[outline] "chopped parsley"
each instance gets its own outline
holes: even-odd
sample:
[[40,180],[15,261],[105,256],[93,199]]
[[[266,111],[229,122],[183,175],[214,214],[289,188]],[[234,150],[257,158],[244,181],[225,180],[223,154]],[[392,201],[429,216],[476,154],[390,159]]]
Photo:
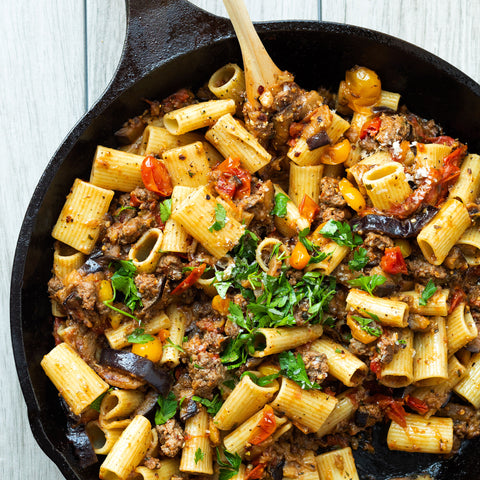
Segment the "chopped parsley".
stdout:
[[128,342],[133,343],[144,344],[149,342],[155,339],[155,337],[149,334],[145,334],[145,330],[142,328],[136,328],[127,338]]
[[193,396],[192,399],[206,407],[207,411],[211,416],[215,416],[220,409],[223,403],[223,402],[219,395],[217,394],[216,393],[212,400],[207,399],[196,396]]
[[120,215],[122,211],[127,210],[135,210],[137,209],[133,206],[127,205],[123,205],[114,216],[118,218]]
[[303,389],[321,389],[320,385],[311,382],[307,374],[302,356],[298,353],[296,357],[292,351],[285,351],[279,354],[279,361],[281,369],[281,373],[298,384]]
[[236,453],[232,453],[226,450],[223,451],[226,461],[223,461],[220,455],[220,452],[217,446],[216,452],[217,458],[217,463],[220,467],[218,480],[229,480],[234,476],[238,474],[241,463],[241,457]]
[[178,403],[173,392],[169,392],[168,396],[165,398],[160,395],[157,400],[159,407],[155,414],[155,421],[156,425],[160,425],[164,424],[171,418],[175,415],[178,405]]
[[215,221],[209,228],[209,232],[218,231],[224,228],[226,223],[227,217],[226,210],[223,205],[217,203],[215,207]]
[[160,214],[161,219],[163,223],[167,222],[171,214],[172,203],[172,199],[167,199],[165,200],[159,204]]
[[429,279],[429,280],[423,291],[419,300],[419,304],[422,306],[426,306],[428,301],[435,293],[437,289],[432,279]]
[[275,205],[271,213],[273,215],[275,215],[279,217],[285,217],[287,213],[287,205],[290,200],[288,196],[282,193],[279,193],[275,195]]
[[127,261],[121,260],[114,263],[115,272],[111,278],[111,283],[113,291],[113,296],[110,300],[106,300],[103,302],[106,306],[123,315],[136,319],[134,315],[117,308],[113,306],[113,302],[117,300],[117,293],[120,292],[123,294],[125,305],[133,312],[137,306],[143,306],[142,303],[141,298],[135,284],[134,280],[137,270],[132,261]]
[[353,259],[348,262],[349,268],[354,271],[359,271],[361,270],[366,266],[369,261],[368,254],[366,249],[362,247],[361,247],[356,250],[354,250],[353,255]]
[[254,373],[246,371],[239,377],[242,378],[247,375],[255,384],[261,387],[268,385],[273,382],[276,378],[278,378],[280,374],[278,373],[273,374],[262,377],[257,377]]
[[112,387],[107,390],[107,391],[103,393],[93,401],[90,405],[90,407],[98,412],[100,412],[100,409],[101,403],[103,399],[107,394],[108,393],[113,390],[113,387]]
[[304,245],[307,250],[311,255],[308,264],[318,263],[322,261],[327,258],[327,256],[332,254],[327,254],[321,251],[312,241],[307,238],[310,232],[310,228],[306,228],[299,232],[299,241]]
[[323,227],[320,232],[324,237],[332,240],[340,246],[346,246],[351,248],[355,248],[363,243],[362,238],[357,234],[352,232],[350,225],[346,222],[342,222],[334,220],[329,220]]
[[359,323],[361,329],[370,335],[377,337],[381,336],[383,332],[381,328],[372,325],[373,321],[380,321],[377,315],[362,309],[362,313],[364,313],[372,318],[366,318],[358,316],[352,315],[352,318]]
[[202,451],[200,447],[195,451],[194,458],[195,464],[196,464],[200,461],[204,459],[205,455],[203,451]]
[[169,338],[166,339],[166,344],[171,347],[172,347],[181,352],[184,353],[185,351],[180,345],[173,343],[173,341]]
[[375,274],[370,276],[361,276],[357,278],[349,280],[349,284],[360,288],[368,293],[373,296],[373,291],[376,287],[385,283],[387,278],[382,275]]

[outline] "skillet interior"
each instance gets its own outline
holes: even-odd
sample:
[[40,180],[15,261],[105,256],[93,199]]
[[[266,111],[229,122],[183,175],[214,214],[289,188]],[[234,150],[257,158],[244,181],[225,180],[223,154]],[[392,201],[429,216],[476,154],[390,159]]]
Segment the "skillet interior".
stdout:
[[[48,166],[37,187],[25,217],[17,247],[12,278],[11,301],[11,332],[18,374],[27,405],[32,431],[38,442],[68,479],[98,479],[98,465],[81,471],[65,440],[65,421],[56,390],[44,374],[39,364],[42,356],[52,348],[50,305],[46,293],[53,252],[50,232],[75,177],[79,176],[87,179],[96,145],[114,146],[113,132],[128,118],[140,113],[144,108],[143,98],[162,98],[183,86],[198,87],[213,71],[229,61],[241,62],[241,57],[237,42],[227,21],[207,14],[180,0],[146,0],[129,6],[129,25],[125,51],[115,79],[102,98],[71,132]],[[335,90],[346,69],[356,64],[368,66],[378,73],[386,90],[402,92],[402,102],[417,114],[438,120],[448,134],[459,137],[469,144],[471,151],[480,151],[480,86],[453,67],[423,50],[388,36],[356,27],[327,23],[305,22],[283,22],[258,25],[262,39],[273,59],[279,66],[294,73],[298,83],[305,88],[316,88],[321,85]],[[380,441],[376,442],[377,455],[373,456],[358,451],[356,455],[358,468],[363,478],[382,479],[397,475],[420,472],[434,461],[435,478],[439,480],[460,480],[479,478],[480,456],[473,454],[480,445],[480,440],[468,443],[460,454],[447,461],[431,455],[410,455],[399,452],[390,452],[380,440],[386,436],[375,432]],[[170,21],[165,29],[165,17]]]

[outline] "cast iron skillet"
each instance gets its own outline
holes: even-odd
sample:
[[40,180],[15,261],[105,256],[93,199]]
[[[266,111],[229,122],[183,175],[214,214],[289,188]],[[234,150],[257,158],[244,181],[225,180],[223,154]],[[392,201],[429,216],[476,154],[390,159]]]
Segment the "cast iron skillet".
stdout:
[[[240,52],[229,21],[209,14],[182,0],[127,0],[127,33],[123,55],[115,77],[101,99],[78,123],[55,154],[41,177],[27,211],[16,248],[11,287],[11,332],[17,371],[27,406],[32,432],[42,449],[57,465],[68,480],[98,479],[99,464],[81,471],[65,439],[66,418],[60,406],[57,392],[40,367],[41,359],[53,346],[51,315],[46,289],[50,275],[53,251],[50,233],[75,177],[88,178],[96,145],[116,146],[112,133],[127,119],[143,111],[143,98],[160,99],[184,86],[198,87],[219,67],[230,61],[241,62]],[[419,48],[386,35],[352,26],[318,22],[280,22],[257,25],[260,35],[276,64],[295,74],[296,81],[305,88],[324,86],[335,89],[346,70],[356,64],[371,67],[378,73],[386,90],[402,93],[402,99],[414,112],[439,121],[449,135],[457,136],[467,142],[474,153],[480,151],[480,86],[451,65]],[[474,453],[480,441],[472,441],[463,448],[461,453],[450,460],[443,460],[436,456],[388,451],[385,445],[385,431],[375,430],[377,455],[373,456],[358,450],[355,455],[362,478],[379,480],[399,475],[425,471],[428,467],[438,480],[461,480],[480,478],[480,455]]]

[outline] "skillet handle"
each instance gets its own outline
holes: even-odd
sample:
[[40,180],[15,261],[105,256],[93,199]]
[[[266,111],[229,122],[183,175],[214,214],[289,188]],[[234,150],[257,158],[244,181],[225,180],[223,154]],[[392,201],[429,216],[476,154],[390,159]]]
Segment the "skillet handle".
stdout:
[[233,35],[233,29],[229,20],[209,13],[197,7],[185,0],[126,0],[127,26],[126,37],[120,62],[109,89],[119,92],[124,90],[171,58],[208,44],[216,39]]

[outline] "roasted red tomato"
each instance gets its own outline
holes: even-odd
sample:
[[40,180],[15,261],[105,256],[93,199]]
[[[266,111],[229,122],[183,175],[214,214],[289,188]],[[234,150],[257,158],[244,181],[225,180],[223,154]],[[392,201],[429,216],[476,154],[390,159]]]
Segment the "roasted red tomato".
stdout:
[[457,142],[452,137],[448,136],[440,136],[436,137],[429,137],[424,140],[428,143],[432,143],[446,145],[451,147]]
[[400,273],[407,274],[407,266],[403,257],[400,247],[396,246],[397,247],[387,248],[385,249],[385,253],[381,260],[381,267],[384,272],[391,274],[396,274]]
[[159,160],[152,155],[148,155],[142,162],[141,169],[142,180],[146,188],[164,197],[167,197],[171,195],[173,189],[171,180],[165,165]]
[[380,117],[374,117],[365,123],[362,127],[360,134],[360,139],[363,139],[362,140],[368,136],[366,135],[373,137],[379,132],[381,125],[381,121]]
[[265,468],[266,464],[258,464],[251,470],[247,473],[246,479],[249,480],[257,480],[261,478],[262,478]]
[[381,394],[375,394],[371,399],[371,403],[377,403],[380,407],[385,413],[387,417],[398,424],[405,429],[406,426],[406,413],[403,407],[403,400],[395,399],[390,396]]
[[420,414],[423,415],[427,413],[429,409],[428,405],[423,401],[415,397],[408,395],[406,395],[405,400],[405,404],[412,409],[416,411]]
[[205,270],[207,265],[204,263],[199,266],[194,268],[190,273],[171,293],[171,295],[175,295],[183,293],[185,291],[195,283],[203,274]]
[[299,206],[299,211],[302,216],[308,220],[311,224],[320,210],[320,208],[318,205],[309,195],[305,194]]
[[452,293],[451,294],[450,305],[448,313],[452,313],[455,308],[461,303],[466,301],[467,297],[464,291],[459,287],[455,287]]
[[261,443],[267,439],[271,435],[275,432],[276,426],[276,422],[274,413],[272,408],[270,405],[266,405],[263,409],[263,413],[262,417],[259,422],[255,427],[252,432],[249,438],[248,442],[253,445],[257,445]]
[[213,174],[217,179],[215,183],[215,188],[221,197],[227,200],[236,199],[240,199],[250,195],[251,189],[251,173],[240,167],[240,162],[238,158],[229,157],[214,169]]

